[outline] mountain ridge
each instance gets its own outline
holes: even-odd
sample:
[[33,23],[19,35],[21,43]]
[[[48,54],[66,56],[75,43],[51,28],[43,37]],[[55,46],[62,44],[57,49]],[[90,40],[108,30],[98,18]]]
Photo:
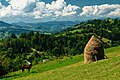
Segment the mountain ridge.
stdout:
[[1,35],[0,36],[3,37],[5,36],[5,33],[8,33],[9,36],[11,33],[16,33],[14,34],[18,35],[23,32],[25,33],[26,32],[34,31],[37,32],[35,31],[42,33],[54,33],[59,32],[70,27],[74,26],[76,24],[81,23],[78,21],[55,21],[45,22],[31,23],[27,23],[20,21],[22,22],[13,23],[9,23],[1,21],[0,20],[0,25],[1,29],[0,27],[0,33]]

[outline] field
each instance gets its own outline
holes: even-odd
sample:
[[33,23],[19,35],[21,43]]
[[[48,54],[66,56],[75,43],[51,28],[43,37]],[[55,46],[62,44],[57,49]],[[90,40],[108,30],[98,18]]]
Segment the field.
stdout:
[[120,80],[120,46],[111,48],[105,50],[105,53],[108,57],[108,59],[101,60],[97,62],[94,62],[90,64],[84,64],[83,61],[83,55],[79,55],[71,57],[68,57],[63,59],[51,61],[49,61],[45,63],[41,63],[38,65],[33,66],[30,73],[26,71],[27,72],[23,73],[20,71],[14,72],[7,75],[6,76],[5,78],[0,78],[0,80]]

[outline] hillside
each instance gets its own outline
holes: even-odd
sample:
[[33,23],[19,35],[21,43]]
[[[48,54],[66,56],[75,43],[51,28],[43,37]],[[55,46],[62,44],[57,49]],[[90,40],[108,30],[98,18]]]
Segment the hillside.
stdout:
[[89,20],[85,22],[81,22],[80,24],[77,24],[73,27],[67,29],[62,32],[57,34],[57,36],[76,36],[74,35],[81,36],[85,36],[95,34],[99,35],[101,38],[105,38],[109,39],[113,41],[119,40],[120,28],[120,20],[118,19],[114,19],[106,18],[108,19],[101,20],[99,19]]
[[72,37],[80,37],[81,40],[85,42],[85,40],[87,40],[94,34],[99,36],[106,44],[103,46],[106,48],[110,48],[108,47],[120,45],[120,20],[118,19],[112,19],[108,18],[106,19],[101,20],[103,19],[96,19],[90,20],[83,22],[82,22],[79,24],[77,24],[72,27],[68,28],[63,31],[59,33],[55,34],[55,36],[59,37],[63,36],[61,37],[67,37],[65,36]]
[[[57,59],[61,59],[65,57],[66,56],[68,57],[78,55],[83,53],[85,45],[93,34],[98,36],[99,37],[105,42],[104,47],[104,48],[108,48],[120,45],[120,20],[116,19],[112,19],[108,18],[109,19],[99,20],[100,19],[96,20],[97,19],[92,20],[88,20],[88,21],[77,24],[71,28],[69,28],[61,32],[54,34],[46,34],[32,31],[27,33],[20,33],[19,36],[15,35],[15,33],[12,33],[11,35],[0,40],[0,63],[3,65],[0,65],[1,68],[0,69],[4,71],[5,73],[3,74],[7,74],[7,73],[16,71],[21,69],[21,65],[25,64],[24,63],[24,60],[28,60],[29,61],[34,65],[39,64],[37,63],[41,62],[45,59],[52,60]],[[4,22],[0,22],[3,24],[4,24]],[[7,26],[7,23],[6,24]]]
[[0,78],[3,80],[12,80],[10,79],[19,80],[50,80],[119,80],[120,78],[119,73],[120,75],[120,46],[116,47],[110,48],[109,49],[105,49],[105,53],[108,57],[108,59],[101,60],[97,62],[94,62],[90,64],[83,64],[83,55],[78,55],[74,57],[62,59],[63,60],[56,60],[51,62],[47,62],[44,64],[39,64],[33,67],[31,71],[31,73],[25,72],[26,73],[21,73],[21,71],[19,71],[12,73],[8,74],[6,78]]

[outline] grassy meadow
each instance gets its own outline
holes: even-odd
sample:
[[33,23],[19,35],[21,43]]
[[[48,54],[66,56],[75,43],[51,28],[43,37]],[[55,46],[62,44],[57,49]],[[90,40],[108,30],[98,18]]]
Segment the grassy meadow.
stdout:
[[18,71],[10,73],[4,77],[0,78],[0,80],[120,80],[120,46],[111,48],[105,50],[105,54],[107,55],[108,59],[101,60],[97,62],[95,62],[88,64],[84,64],[83,61],[83,55],[78,55],[71,57],[67,57],[63,59],[51,61],[49,61],[45,63],[41,63],[37,65],[33,66],[30,73],[26,71],[23,73],[20,71]]

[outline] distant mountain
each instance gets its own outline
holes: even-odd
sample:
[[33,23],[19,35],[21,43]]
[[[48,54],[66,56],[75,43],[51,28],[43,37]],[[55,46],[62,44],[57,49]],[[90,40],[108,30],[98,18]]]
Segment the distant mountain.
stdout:
[[32,23],[19,22],[10,24],[2,21],[0,21],[0,37],[6,36],[12,33],[14,33],[18,35],[19,34],[23,32],[35,31],[45,33],[54,33],[59,32],[63,30],[73,26],[80,23],[80,21],[56,21],[46,22]]
[[12,26],[12,25],[2,21],[0,21],[0,27],[4,27],[2,26],[7,27]]
[[46,22],[32,23],[26,23],[22,22],[14,23],[12,24],[15,25],[19,26],[24,29],[29,30],[37,31],[44,32],[52,33],[59,32],[70,27],[72,27],[72,26],[77,24],[81,22],[79,21],[52,21],[50,22]]
[[19,28],[22,26],[19,26],[11,24],[1,21],[0,22],[0,38],[5,37],[12,33],[15,33],[17,35],[21,33],[22,32],[29,32],[29,30]]

